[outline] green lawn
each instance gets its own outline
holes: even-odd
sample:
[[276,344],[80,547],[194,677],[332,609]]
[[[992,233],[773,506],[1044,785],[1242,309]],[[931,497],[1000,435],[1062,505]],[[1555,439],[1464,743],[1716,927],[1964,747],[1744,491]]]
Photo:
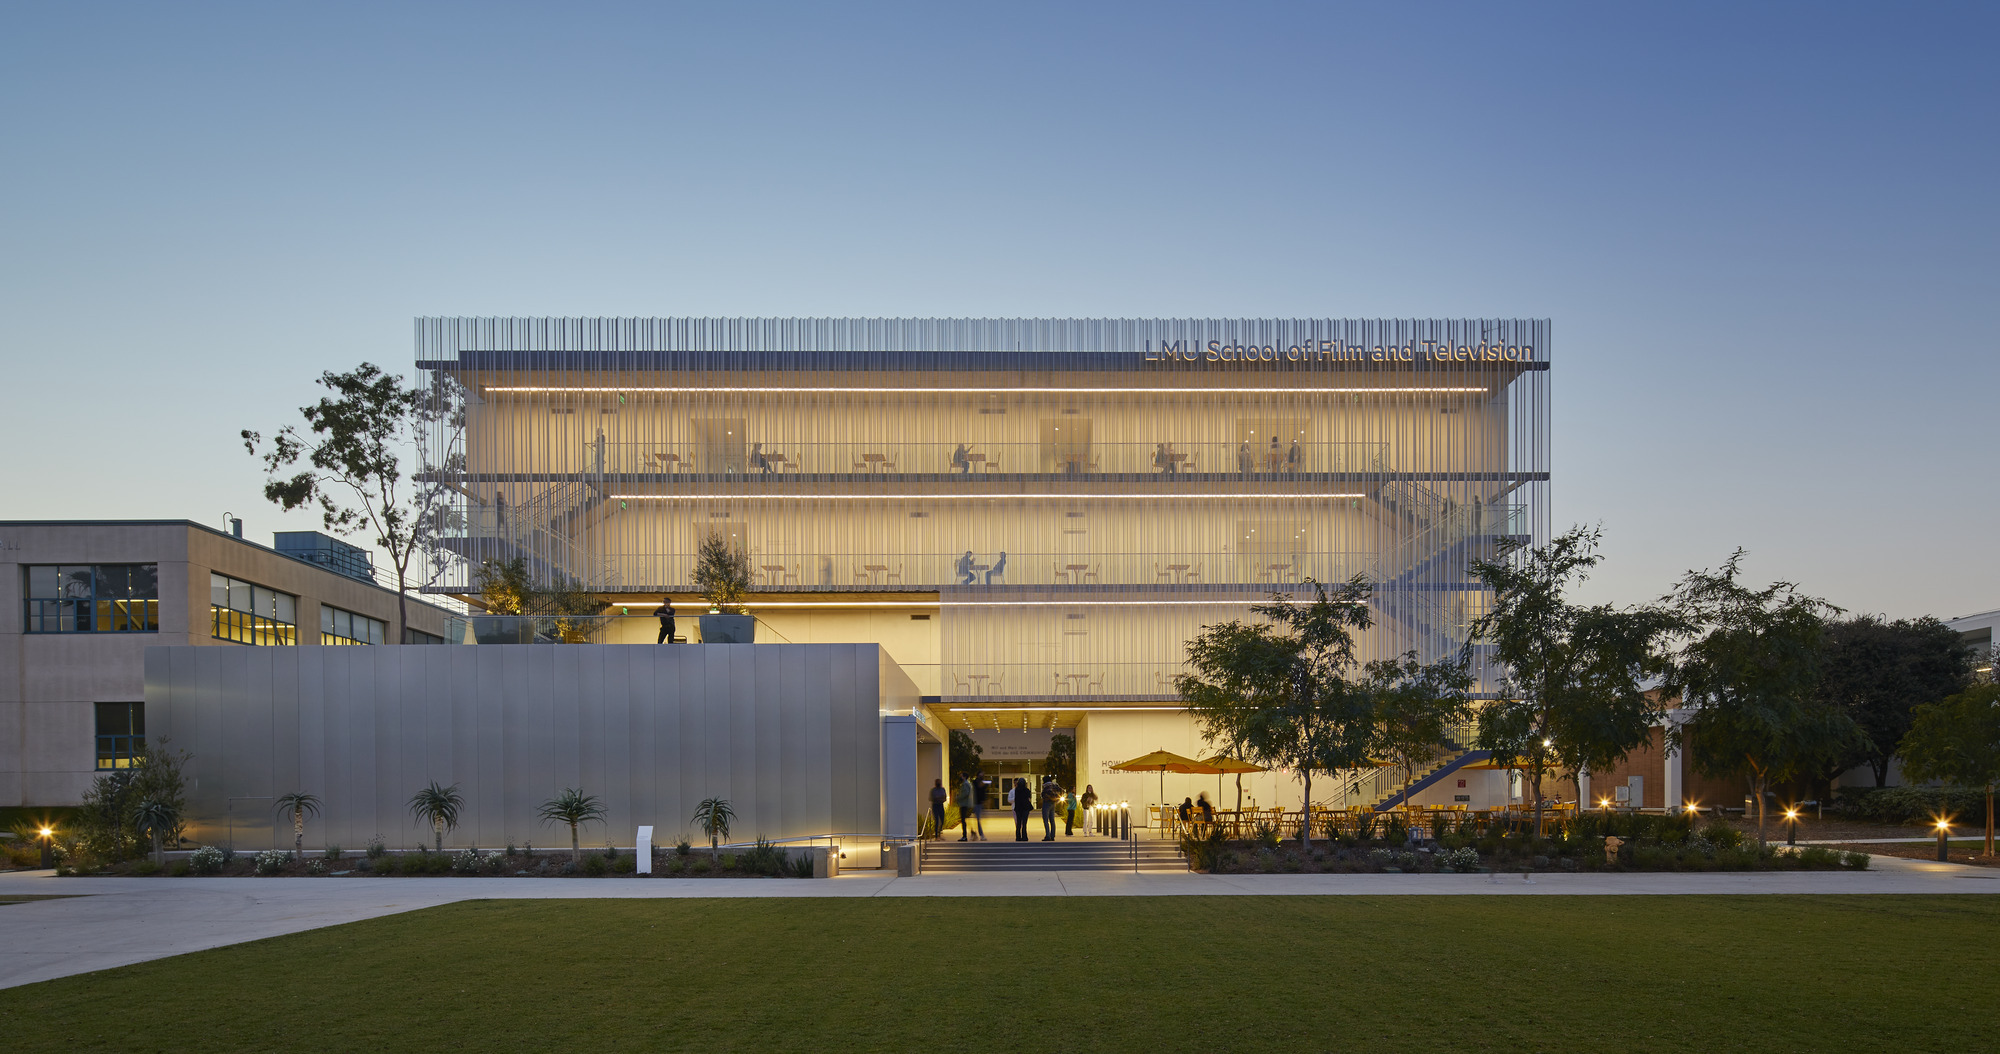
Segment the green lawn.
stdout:
[[1960,1051],[1989,1049],[2000,1018],[1990,995],[2000,976],[2000,897],[1470,897],[497,901],[459,904],[0,992],[0,1031],[6,1051],[187,1050],[493,1051],[557,1050],[1260,1051]]

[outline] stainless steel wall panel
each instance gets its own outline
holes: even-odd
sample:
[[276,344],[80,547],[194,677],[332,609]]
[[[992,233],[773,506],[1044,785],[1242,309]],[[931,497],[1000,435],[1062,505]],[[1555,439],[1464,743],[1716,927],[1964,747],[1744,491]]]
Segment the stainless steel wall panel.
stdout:
[[[553,846],[566,834],[539,826],[535,808],[569,785],[603,797],[610,822],[588,836],[629,845],[636,825],[652,823],[665,843],[681,835],[701,797],[729,797],[736,811],[738,840],[881,831],[881,710],[915,698],[906,678],[872,645],[573,646],[560,647],[245,649],[167,647],[150,652],[147,705],[164,732],[189,745],[191,838],[212,844],[227,840],[233,815],[237,848],[289,845],[289,823],[273,818],[271,796],[297,790],[321,796],[326,813],[308,823],[308,844],[361,848],[377,834],[399,849],[429,838],[405,804],[426,782],[459,783],[466,811],[449,844],[497,847],[511,837]],[[572,761],[556,764],[556,742],[568,743]],[[574,685],[569,703],[555,685],[562,679]]]

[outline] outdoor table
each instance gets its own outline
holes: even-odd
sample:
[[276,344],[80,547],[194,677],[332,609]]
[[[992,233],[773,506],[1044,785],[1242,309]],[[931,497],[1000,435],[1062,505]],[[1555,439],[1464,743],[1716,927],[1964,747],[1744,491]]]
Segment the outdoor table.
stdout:
[[987,471],[988,456],[982,453],[967,453],[966,460],[969,464],[971,471]]
[[1064,568],[1072,577],[1073,581],[1080,584],[1085,576],[1095,576],[1090,570],[1091,564],[1067,564]]
[[788,568],[781,564],[765,564],[760,568],[770,576],[770,584],[775,585],[781,584],[782,577]]
[[862,568],[870,574],[870,585],[880,584],[879,579],[880,574],[884,573],[890,568],[885,564],[864,564]]
[[1164,569],[1171,575],[1179,575],[1184,583],[1188,579],[1185,573],[1191,569],[1192,565],[1185,563],[1179,564],[1170,564],[1164,565]]
[[883,471],[895,467],[895,463],[889,460],[886,455],[879,453],[864,453],[860,457],[867,472]]

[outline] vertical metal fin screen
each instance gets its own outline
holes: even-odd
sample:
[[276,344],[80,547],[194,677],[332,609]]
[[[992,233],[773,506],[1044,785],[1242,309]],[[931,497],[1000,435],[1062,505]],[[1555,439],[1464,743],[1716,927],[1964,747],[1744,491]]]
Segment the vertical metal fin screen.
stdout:
[[1541,320],[422,318],[415,324],[419,369],[465,399],[462,420],[441,422],[430,453],[459,497],[443,530],[460,561],[434,591],[465,593],[480,559],[524,557],[543,581],[572,580],[609,597],[687,590],[696,539],[715,531],[749,552],[760,591],[833,597],[896,593],[933,593],[941,601],[942,691],[948,697],[1162,699],[1190,635],[1272,593],[1364,575],[1378,585],[1370,657],[1413,651],[1428,661],[1455,652],[1485,603],[1467,568],[1508,539],[1539,543],[1548,536],[1550,322]]

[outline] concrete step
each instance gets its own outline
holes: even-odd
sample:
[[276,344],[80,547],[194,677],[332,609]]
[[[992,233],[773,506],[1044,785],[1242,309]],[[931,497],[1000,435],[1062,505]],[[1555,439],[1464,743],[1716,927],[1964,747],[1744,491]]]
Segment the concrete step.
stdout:
[[[1114,871],[1134,869],[1134,848],[1128,844],[1096,840],[1064,842],[933,842],[925,843],[922,869],[931,873],[1068,870],[1073,871]],[[1187,865],[1174,844],[1165,842],[1140,842],[1137,847],[1138,869],[1144,871],[1184,871]]]

